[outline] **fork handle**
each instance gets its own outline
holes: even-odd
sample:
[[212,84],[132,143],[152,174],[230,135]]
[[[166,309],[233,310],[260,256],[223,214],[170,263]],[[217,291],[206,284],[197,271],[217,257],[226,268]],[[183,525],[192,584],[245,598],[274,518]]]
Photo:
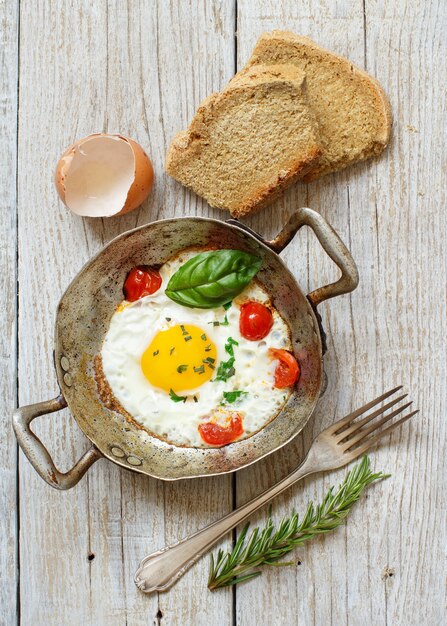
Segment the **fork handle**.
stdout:
[[136,584],[142,592],[148,593],[167,590],[198,560],[217,542],[227,533],[264,505],[295,483],[316,470],[312,463],[308,463],[308,456],[301,465],[278,483],[250,501],[218,520],[176,543],[150,554],[142,560],[134,578]]

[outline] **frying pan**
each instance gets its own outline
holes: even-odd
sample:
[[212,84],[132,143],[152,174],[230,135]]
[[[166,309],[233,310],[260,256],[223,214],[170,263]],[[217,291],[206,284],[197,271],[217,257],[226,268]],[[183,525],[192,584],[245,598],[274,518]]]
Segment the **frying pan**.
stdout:
[[[268,241],[235,220],[222,221],[198,217],[184,217],[157,221],[124,233],[113,240],[85,265],[63,295],[57,309],[55,329],[54,362],[61,394],[57,398],[17,409],[13,416],[13,425],[19,445],[39,475],[51,486],[61,490],[72,488],[97,459],[104,457],[128,469],[166,480],[173,480],[231,472],[255,462],[286,444],[302,430],[313,412],[322,388],[324,376],[323,367],[324,337],[316,307],[326,299],[352,291],[359,284],[355,262],[337,234],[319,213],[303,207],[295,212],[275,239]],[[273,298],[273,303],[290,327],[293,350],[300,364],[301,374],[298,384],[280,413],[269,424],[249,438],[220,448],[199,448],[175,446],[159,439],[135,423],[130,422],[121,414],[105,407],[99,397],[93,371],[93,359],[100,351],[112,315],[123,296],[123,283],[128,272],[135,266],[161,264],[180,251],[191,246],[243,250],[262,257],[263,261],[257,277]],[[304,224],[312,228],[325,251],[342,271],[338,281],[314,290],[305,297],[296,281],[279,256]],[[57,470],[47,449],[30,428],[31,421],[40,416],[68,406],[92,446],[68,472],[62,473]]]

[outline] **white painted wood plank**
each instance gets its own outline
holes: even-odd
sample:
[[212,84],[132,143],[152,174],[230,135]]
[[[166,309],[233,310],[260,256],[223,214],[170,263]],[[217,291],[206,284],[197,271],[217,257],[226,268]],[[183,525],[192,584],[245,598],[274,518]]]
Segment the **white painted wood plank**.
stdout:
[[377,211],[379,260],[375,280],[382,286],[377,314],[380,320],[381,337],[378,342],[384,346],[379,370],[384,380],[401,377],[422,413],[411,430],[394,437],[395,447],[380,452],[380,464],[387,463],[394,475],[392,484],[383,488],[388,516],[375,515],[381,536],[373,536],[370,550],[376,569],[390,568],[395,574],[383,581],[387,623],[415,626],[419,624],[442,624],[445,620],[446,592],[445,586],[446,564],[445,560],[447,495],[442,478],[447,475],[446,391],[447,271],[446,255],[447,221],[445,210],[447,182],[445,77],[447,72],[447,4],[433,1],[414,4],[404,0],[384,6],[377,2],[366,2],[366,64],[382,81],[387,83],[395,116],[394,138],[390,160],[379,164],[375,177],[369,179],[369,192]]
[[[329,377],[329,388],[303,438],[269,460],[238,475],[237,494],[239,503],[278,478],[310,442],[312,433],[393,384],[402,381],[423,412],[419,420],[391,438],[391,444],[372,454],[374,466],[393,472],[393,479],[375,487],[352,515],[346,528],[297,552],[301,564],[293,570],[275,570],[237,590],[237,623],[245,626],[257,623],[318,624],[400,624],[441,623],[445,602],[439,558],[446,535],[438,514],[446,509],[438,477],[445,474],[445,345],[446,319],[441,304],[445,299],[445,253],[446,217],[440,207],[445,205],[445,168],[438,162],[442,149],[443,99],[441,86],[446,54],[440,32],[445,28],[445,8],[433,2],[410,6],[403,2],[387,3],[387,15],[382,16],[380,3],[366,6],[366,50],[363,44],[363,7],[355,2],[333,3],[251,2],[243,0],[238,3],[238,63],[245,62],[259,33],[274,28],[286,28],[309,36],[376,74],[390,95],[395,116],[394,138],[388,152],[377,162],[364,164],[289,192],[271,212],[266,211],[252,222],[270,234],[276,230],[283,215],[302,203],[322,211],[346,241],[359,265],[361,283],[354,295],[331,301],[322,307],[324,323],[330,339],[325,368]],[[298,278],[304,277],[308,266],[310,285],[320,284],[334,274],[311,238],[302,238],[304,261],[297,241],[285,255]],[[303,505],[310,498],[320,498],[329,485],[343,475],[343,471],[292,491],[273,507],[278,516]],[[396,573],[390,578],[381,578],[386,566]],[[425,275],[431,277],[427,290]]]
[[[155,219],[185,214],[208,213],[203,203],[165,175],[163,169],[167,145],[173,135],[187,124],[198,103],[213,89],[219,89],[233,71],[234,57],[233,40],[234,18],[232,7],[225,3],[198,2],[191,5],[148,1],[139,5],[109,5],[107,20],[108,28],[108,76],[106,92],[107,110],[106,129],[110,132],[121,131],[138,140],[148,151],[154,163],[156,181],[153,193],[141,209],[123,218],[97,222],[88,219],[87,234],[90,248],[96,250],[98,246],[127,229]],[[177,539],[231,510],[231,478],[225,478],[166,485],[113,468],[106,468],[105,479],[112,473],[121,488],[121,511],[115,510],[114,524],[109,531],[115,543],[114,555],[109,556],[104,564],[95,563],[93,587],[103,598],[112,584],[117,587],[113,604],[119,613],[125,613],[128,624],[146,624],[149,616],[163,620],[167,624],[208,624],[219,620],[223,625],[231,620],[231,592],[209,597],[199,613],[197,607],[206,593],[207,561],[198,565],[168,594],[161,595],[155,608],[152,600],[139,592],[132,581],[137,564],[145,554]],[[96,533],[99,549],[94,553],[100,556],[110,539],[108,535]],[[96,528],[104,514],[92,507],[91,519]],[[95,488],[98,500],[109,488],[101,482]],[[207,33],[200,40],[195,37],[198,31]],[[204,62],[197,68],[196,60],[200,55]],[[105,613],[98,613],[97,619],[106,618]],[[119,579],[113,569],[121,572]]]
[[[65,6],[63,10],[52,2],[27,3],[21,5],[20,58],[19,162],[18,202],[19,208],[19,403],[25,404],[52,397],[58,392],[51,356],[55,309],[61,293],[79,268],[90,256],[85,240],[83,223],[69,214],[59,202],[52,181],[54,167],[61,152],[74,138],[102,125],[105,107],[106,57],[106,11],[104,2],[85,8]],[[43,483],[22,455],[20,465],[20,514],[21,616],[23,624],[92,624],[97,598],[91,585],[90,541],[89,516],[89,480],[95,481],[104,470],[99,463],[92,469],[89,477],[68,493],[59,493]],[[37,420],[35,429],[61,467],[68,468],[87,445],[86,440],[67,411]],[[111,616],[109,623],[116,625],[123,622]]]
[[17,491],[16,478],[17,448],[10,421],[12,409],[16,402],[16,186],[17,102],[18,54],[18,9],[16,0],[5,0],[0,3],[1,36],[0,43],[0,69],[1,92],[0,109],[0,186],[1,190],[0,211],[0,305],[2,313],[0,320],[0,426],[2,435],[0,442],[0,623],[11,625],[16,623],[17,615],[17,599],[18,567],[16,534],[17,526]]
[[[233,4],[201,1],[190,5],[149,1],[141,4],[99,3],[66,8],[63,15],[49,2],[22,9],[21,45],[23,52],[21,75],[23,90],[20,111],[20,214],[21,342],[20,379],[31,378],[32,385],[22,387],[20,403],[35,401],[57,389],[50,361],[53,311],[62,290],[87,258],[114,236],[135,225],[170,215],[207,213],[206,206],[164,175],[163,164],[167,144],[174,133],[184,127],[201,99],[213,89],[220,88],[234,71],[234,23]],[[22,514],[21,557],[34,588],[22,596],[23,624],[145,624],[162,619],[165,624],[231,623],[232,607],[231,591],[211,596],[206,590],[207,561],[192,570],[169,595],[146,597],[135,588],[132,577],[140,559],[148,552],[227,512],[231,507],[231,477],[169,486],[123,471],[106,462],[99,462],[72,492],[61,494],[51,491],[34,474],[26,461],[21,463]],[[153,159],[156,176],[155,190],[143,208],[125,217],[106,220],[81,220],[69,214],[57,200],[50,178],[57,155],[74,139],[97,130],[120,131],[140,141]],[[65,416],[50,417],[35,427],[61,464],[67,466],[87,446],[72,419]],[[44,302],[48,316],[39,315],[34,302]],[[28,159],[36,165],[33,171],[24,170]],[[45,207],[45,212],[36,213],[35,207]],[[32,276],[26,271],[29,266],[35,267]],[[200,54],[200,69],[195,61]]]
[[[157,60],[159,92],[150,99],[157,79],[145,80],[145,103],[153,102],[152,106],[146,105],[150,128],[158,128],[161,133],[157,146],[158,182],[157,196],[153,198],[151,218],[188,214],[223,216],[219,211],[211,211],[205,202],[184,189],[162,172],[167,147],[174,134],[187,126],[199,103],[210,93],[223,87],[234,72],[234,3],[223,0],[201,0],[197,2],[159,2],[155,23],[157,36]],[[164,484],[165,525],[165,542],[171,543],[231,510],[232,504],[231,476]],[[232,624],[232,591],[227,590],[219,594],[211,594],[206,587],[208,575],[208,559],[203,559],[181,579],[169,593],[160,595],[159,604],[163,624],[206,626],[213,624],[221,626]],[[152,109],[162,116],[160,127],[151,122]],[[151,34],[146,30],[142,44],[149,48]],[[154,76],[147,60],[144,75]]]
[[[267,572],[257,580],[239,588],[236,595],[237,611],[237,623],[246,626],[264,620],[268,622],[279,618],[288,624],[347,624],[345,605],[347,589],[344,571],[332,573],[332,563],[342,563],[345,555],[345,543],[342,536],[336,541],[320,541],[295,553],[297,566]],[[335,5],[311,2],[297,3],[284,2],[238,3],[238,65],[243,65],[250,54],[256,40],[261,32],[276,28],[292,30],[300,34],[307,34],[323,44],[361,63],[363,56],[363,17],[361,3],[354,1]],[[297,441],[237,478],[237,502],[245,500],[277,480],[296,464],[310,444],[312,437],[327,423],[332,421],[337,399],[337,391],[344,365],[334,362],[333,353],[335,347],[339,359],[348,357],[340,354],[340,342],[352,332],[349,310],[350,296],[344,296],[321,306],[326,331],[334,334],[334,340],[329,339],[329,352],[324,366],[329,378],[328,390],[318,407],[314,418]],[[272,236],[279,229],[289,215],[300,206],[309,206],[321,211],[334,226],[349,247],[349,237],[346,184],[342,173],[340,182],[325,180],[307,186],[299,184],[290,190],[278,203],[255,218],[259,224],[258,229]],[[284,257],[305,291],[330,281],[337,273],[311,234],[302,232],[284,253]],[[274,516],[279,519],[294,509],[301,511],[310,499],[319,500],[335,479],[333,475],[322,480],[310,480],[274,502]],[[253,523],[264,523],[265,512],[258,515]],[[271,589],[268,595],[262,592],[267,588]]]

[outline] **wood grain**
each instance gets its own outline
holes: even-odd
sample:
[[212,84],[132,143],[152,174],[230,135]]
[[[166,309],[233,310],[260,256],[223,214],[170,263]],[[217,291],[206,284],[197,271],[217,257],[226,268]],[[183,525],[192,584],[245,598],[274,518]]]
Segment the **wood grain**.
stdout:
[[[75,139],[101,127],[105,108],[106,58],[106,3],[97,2],[90,14],[64,5],[64,11],[53,2],[21,3],[20,22],[20,74],[18,210],[19,214],[19,358],[19,404],[26,404],[52,397],[58,392],[51,356],[55,309],[62,292],[73,276],[92,253],[85,244],[84,224],[70,215],[61,205],[55,193],[52,178],[55,164],[63,149]],[[91,548],[89,481],[96,481],[103,471],[100,462],[93,468],[89,477],[68,493],[58,493],[42,482],[22,455],[19,466],[20,482],[20,565],[22,586],[21,601],[21,620],[23,624],[93,624],[95,612],[95,592],[91,585],[92,572],[97,563],[88,560]],[[88,444],[67,410],[36,421],[33,426],[61,468],[68,468]],[[102,600],[107,611],[115,594],[111,593]],[[116,498],[116,490],[109,489],[104,495]],[[110,614],[110,624],[120,624],[120,620]]]
[[[237,500],[244,501],[253,491],[253,485],[267,486],[297,458],[319,428],[395,384],[403,383],[422,411],[418,421],[392,436],[389,443],[373,454],[374,466],[394,473],[392,479],[374,487],[366,500],[359,504],[345,528],[296,552],[299,565],[288,570],[274,571],[237,591],[237,624],[271,623],[280,616],[286,624],[441,624],[444,609],[440,564],[432,555],[442,553],[443,532],[440,527],[439,511],[447,510],[439,476],[445,475],[445,394],[434,391],[445,377],[445,310],[445,251],[446,219],[444,210],[445,172],[438,160],[444,143],[440,132],[445,114],[442,81],[445,47],[441,34],[446,22],[445,7],[435,3],[409,4],[405,2],[387,3],[387,12],[382,14],[379,3],[255,2],[243,0],[238,3],[238,61],[243,64],[259,32],[273,28],[287,28],[314,38],[317,42],[344,55],[377,76],[390,96],[395,119],[392,144],[380,161],[363,164],[291,192],[282,205],[287,209],[303,202],[321,211],[344,238],[358,263],[361,281],[353,295],[332,301],[322,307],[324,324],[330,338],[325,368],[329,378],[328,389],[301,441],[237,477]],[[308,238],[299,257],[299,243],[291,244],[286,258],[299,278],[307,267],[311,285],[320,284],[330,276],[327,261]],[[309,498],[320,498],[326,488],[340,477],[333,474],[288,494],[275,507],[276,516],[295,508],[300,509]],[[424,551],[425,538],[432,537],[434,547]],[[259,216],[259,226],[269,217]],[[388,567],[394,574],[385,576]],[[268,596],[261,591],[270,588]]]
[[0,317],[0,426],[1,430],[0,447],[0,624],[8,625],[16,623],[17,609],[18,563],[17,548],[17,446],[10,422],[12,408],[16,403],[16,293],[17,282],[16,247],[17,243],[16,220],[17,110],[18,66],[18,9],[16,0],[0,1],[0,18],[2,33],[0,44],[0,79],[1,89],[0,112],[0,187],[1,191],[0,210],[0,305],[2,313]]
[[[56,3],[49,0],[21,1],[19,42],[15,1],[5,0],[0,4],[2,17],[2,188],[1,237],[3,310],[0,358],[4,431],[0,460],[2,545],[1,558],[0,623],[30,626],[213,625],[253,626],[261,624],[437,626],[443,622],[445,593],[443,589],[446,497],[441,478],[446,475],[446,314],[446,182],[445,144],[446,4],[435,0],[427,2],[354,0],[237,0],[147,0],[125,3],[108,0]],[[127,229],[166,216],[193,214],[226,217],[164,175],[163,162],[169,141],[176,132],[186,127],[200,101],[225,83],[247,59],[260,32],[280,27],[308,35],[376,75],[390,96],[395,121],[391,146],[382,158],[289,190],[275,205],[246,222],[267,237],[274,236],[295,208],[306,205],[322,211],[351,249],[360,269],[361,284],[352,295],[335,299],[320,307],[330,346],[324,364],[330,383],[312,421],[294,444],[232,477],[166,484],[127,472],[105,461],[98,462],[78,486],[66,494],[53,491],[38,478],[22,454],[19,460],[20,535],[16,534],[16,450],[8,424],[16,393],[15,317],[16,259],[15,165],[18,152],[18,215],[19,345],[18,364],[20,405],[55,396],[57,385],[51,361],[54,312],[61,293],[85,261],[113,237]],[[346,527],[297,551],[295,567],[274,569],[246,585],[210,594],[206,589],[208,562],[204,558],[166,595],[144,597],[133,584],[134,571],[142,556],[218,517],[281,477],[298,462],[318,429],[400,381],[422,411],[417,421],[395,434],[373,457],[373,466],[393,473],[392,479],[375,486],[353,512]],[[57,156],[74,140],[95,131],[120,132],[138,140],[153,159],[157,183],[148,201],[134,213],[106,220],[78,219],[59,203],[51,179]],[[337,272],[310,233],[301,232],[282,255],[306,292],[333,279]],[[37,421],[35,428],[61,468],[68,468],[88,445],[68,410]],[[309,480],[273,504],[276,519],[320,496],[343,476],[343,472]],[[20,557],[20,618],[16,611],[17,549]],[[262,512],[253,522],[265,520]]]
[[[186,121],[202,98],[213,89],[219,89],[234,71],[234,7],[214,2],[199,2],[192,12],[189,5],[149,1],[138,4],[98,2],[66,7],[63,13],[51,2],[22,7],[21,43],[24,49],[21,63],[20,139],[19,143],[20,279],[23,287],[20,298],[20,378],[31,377],[19,400],[23,404],[55,393],[56,385],[51,362],[53,312],[62,291],[86,260],[118,233],[148,221],[176,214],[207,213],[204,203],[186,194],[165,177],[162,166],[168,140]],[[27,564],[27,575],[34,583],[32,591],[21,598],[24,624],[145,624],[164,615],[171,624],[231,622],[232,591],[210,597],[203,611],[196,615],[206,583],[206,562],[199,565],[168,595],[159,598],[141,595],[132,580],[139,561],[146,553],[227,512],[232,506],[230,477],[170,485],[122,471],[108,462],[98,463],[72,492],[61,494],[52,491],[37,478],[27,462],[21,465],[21,562]],[[57,155],[77,138],[98,130],[123,133],[139,141],[148,151],[154,163],[157,184],[145,207],[124,217],[106,220],[78,219],[62,207],[50,182]],[[69,415],[57,415],[35,427],[61,464],[70,464],[87,444]],[[196,71],[195,57],[202,57],[201,71]],[[45,316],[35,302],[44,302]],[[35,164],[31,173],[26,166],[27,161]],[[65,589],[71,589],[70,598],[65,598]],[[197,32],[206,32],[206,37],[196,37]],[[31,277],[26,270],[35,267]]]

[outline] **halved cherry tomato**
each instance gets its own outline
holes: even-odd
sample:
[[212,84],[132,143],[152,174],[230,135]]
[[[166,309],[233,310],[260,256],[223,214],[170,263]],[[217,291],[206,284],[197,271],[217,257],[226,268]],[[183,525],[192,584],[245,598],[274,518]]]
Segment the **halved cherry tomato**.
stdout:
[[269,333],[273,325],[273,315],[269,308],[258,302],[252,301],[242,304],[240,311],[240,320],[239,322],[240,332],[243,337],[251,341],[256,341],[265,338]]
[[275,371],[275,388],[285,388],[294,385],[300,377],[300,371],[299,364],[293,355],[288,350],[271,348],[269,352],[271,356],[279,361]]
[[242,421],[242,417],[238,414],[233,414],[230,424],[226,427],[222,426],[217,423],[207,422],[199,425],[198,430],[203,440],[207,443],[211,445],[219,446],[228,444],[236,440],[239,436],[243,434],[244,430]]
[[137,266],[130,271],[126,278],[124,285],[124,294],[127,301],[133,302],[145,296],[155,293],[160,287],[162,283],[162,279],[159,272],[152,268],[144,266]]

